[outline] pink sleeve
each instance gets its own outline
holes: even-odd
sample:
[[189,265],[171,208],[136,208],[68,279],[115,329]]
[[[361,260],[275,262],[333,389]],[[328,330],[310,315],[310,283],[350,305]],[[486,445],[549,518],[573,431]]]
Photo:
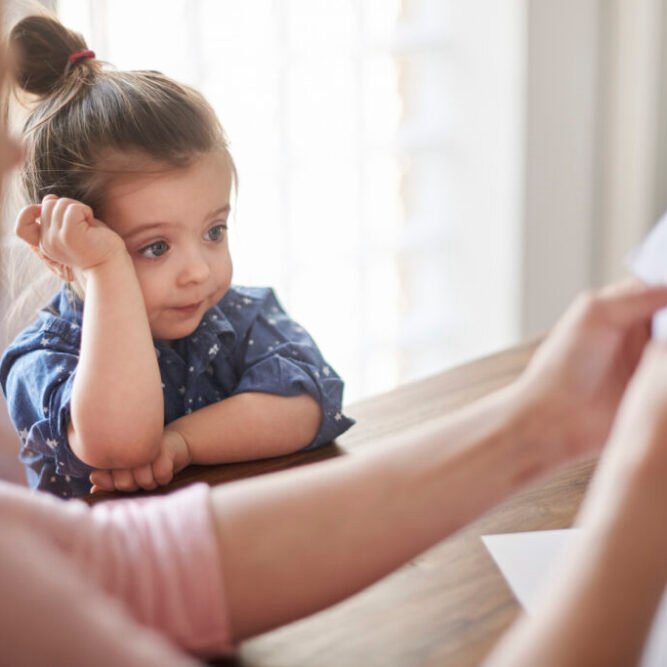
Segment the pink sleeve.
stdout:
[[54,667],[115,667],[119,665],[126,667],[196,667],[196,663],[156,632],[137,623],[123,606],[105,593],[93,582],[87,581],[73,562],[52,543],[34,532],[32,526],[18,523],[6,517],[7,508],[3,502],[0,506],[0,664],[16,667],[39,665]]
[[158,630],[184,649],[202,655],[217,655],[232,652],[231,634],[226,606],[219,554],[214,529],[207,485],[199,484],[169,495],[144,499],[112,501],[90,508],[81,501],[64,502],[52,497],[3,484],[0,488],[0,505],[10,506],[12,515],[49,540],[70,559],[85,576],[124,604],[137,621]]

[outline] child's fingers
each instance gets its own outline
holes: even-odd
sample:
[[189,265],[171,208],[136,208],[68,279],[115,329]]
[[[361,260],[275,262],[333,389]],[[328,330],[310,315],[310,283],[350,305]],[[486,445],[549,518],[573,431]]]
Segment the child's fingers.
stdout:
[[171,482],[173,478],[173,461],[167,456],[162,454],[152,463],[152,473],[155,480],[159,485],[163,486]]
[[85,233],[92,227],[93,217],[92,209],[78,202],[74,202],[70,200],[69,204],[63,209],[61,225],[59,232],[60,238],[66,247],[75,247],[80,241],[81,235]]
[[92,212],[90,208],[76,200],[68,198],[60,198],[55,202],[51,211],[51,223],[56,230],[63,236],[62,240],[67,243],[67,237],[69,232],[74,228],[83,220],[88,220],[92,218]]
[[[43,222],[43,214],[44,204],[34,204],[25,207],[18,213],[15,229],[17,236],[29,244],[31,248],[47,266],[50,270],[63,280],[71,282],[73,275],[69,267],[52,259],[47,255],[42,243],[49,230],[47,223]],[[57,202],[55,195],[48,195],[43,201],[47,202]]]
[[71,221],[77,222],[81,219],[85,219],[90,224],[92,224],[94,220],[93,210],[87,205],[75,200],[66,200],[68,205],[64,207],[63,218],[64,223]]
[[111,471],[114,487],[117,491],[127,492],[135,491],[139,488],[135,480],[131,470],[123,469],[118,469]]
[[151,464],[148,464],[133,470],[97,470],[92,472],[89,477],[95,491],[124,491],[122,492],[134,491],[140,488],[147,490],[154,490],[158,485],[153,477]]
[[50,228],[52,219],[52,213],[55,206],[58,201],[58,197],[54,195],[47,195],[41,200],[40,223],[43,230]]
[[152,490],[157,488],[158,484],[154,478],[151,464],[147,464],[136,468],[132,471],[136,484],[141,488],[145,490]]
[[60,225],[66,226],[72,222],[77,223],[83,220],[91,222],[93,218],[92,209],[86,205],[76,200],[66,198],[62,198],[57,202],[53,211],[53,217],[57,220]]
[[33,204],[25,207],[18,214],[15,227],[15,232],[17,236],[34,248],[38,248],[41,236],[41,229],[40,224],[36,221],[39,219],[41,211],[41,205],[37,204]]
[[107,491],[114,491],[115,489],[112,475],[111,475],[110,471],[104,470],[95,470],[89,475],[89,479],[92,484],[100,490]]

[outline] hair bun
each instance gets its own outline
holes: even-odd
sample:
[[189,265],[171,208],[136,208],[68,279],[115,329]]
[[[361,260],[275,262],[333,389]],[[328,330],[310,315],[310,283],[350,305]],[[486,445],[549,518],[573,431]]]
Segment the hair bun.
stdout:
[[[18,85],[25,91],[43,97],[48,96],[62,84],[66,74],[72,67],[68,60],[71,54],[88,48],[82,36],[69,30],[56,20],[47,16],[37,16],[25,17],[14,26],[10,34],[10,48],[14,50],[15,66],[15,78]],[[91,62],[84,59],[77,63]]]

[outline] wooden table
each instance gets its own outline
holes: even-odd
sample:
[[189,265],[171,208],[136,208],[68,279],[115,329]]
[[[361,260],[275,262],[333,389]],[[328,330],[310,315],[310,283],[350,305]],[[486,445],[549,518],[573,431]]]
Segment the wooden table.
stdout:
[[[237,657],[213,664],[252,667],[381,667],[476,666],[519,611],[517,603],[480,540],[481,534],[570,527],[594,466],[592,462],[570,468],[513,497],[460,532],[441,543],[379,583],[328,610],[243,643]],[[347,407],[346,413],[357,419],[357,425],[334,445],[315,452],[248,464],[190,468],[180,475],[168,490],[199,480],[215,484],[343,454],[365,447],[377,446],[380,437],[418,424],[448,412],[509,383],[523,370],[536,346],[528,344],[471,363]]]

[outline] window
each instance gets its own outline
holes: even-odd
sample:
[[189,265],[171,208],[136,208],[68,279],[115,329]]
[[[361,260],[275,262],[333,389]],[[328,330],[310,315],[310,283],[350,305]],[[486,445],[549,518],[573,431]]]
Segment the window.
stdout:
[[122,69],[159,69],[202,90],[213,105],[227,131],[241,179],[232,237],[237,283],[273,285],[290,313],[307,327],[347,384],[346,400],[351,401],[513,342],[517,336],[519,158],[521,11],[518,1],[477,0],[469,3],[432,0],[248,0],[241,2],[214,0],[107,1],[58,0],[58,11],[65,24],[82,32],[99,57]]

